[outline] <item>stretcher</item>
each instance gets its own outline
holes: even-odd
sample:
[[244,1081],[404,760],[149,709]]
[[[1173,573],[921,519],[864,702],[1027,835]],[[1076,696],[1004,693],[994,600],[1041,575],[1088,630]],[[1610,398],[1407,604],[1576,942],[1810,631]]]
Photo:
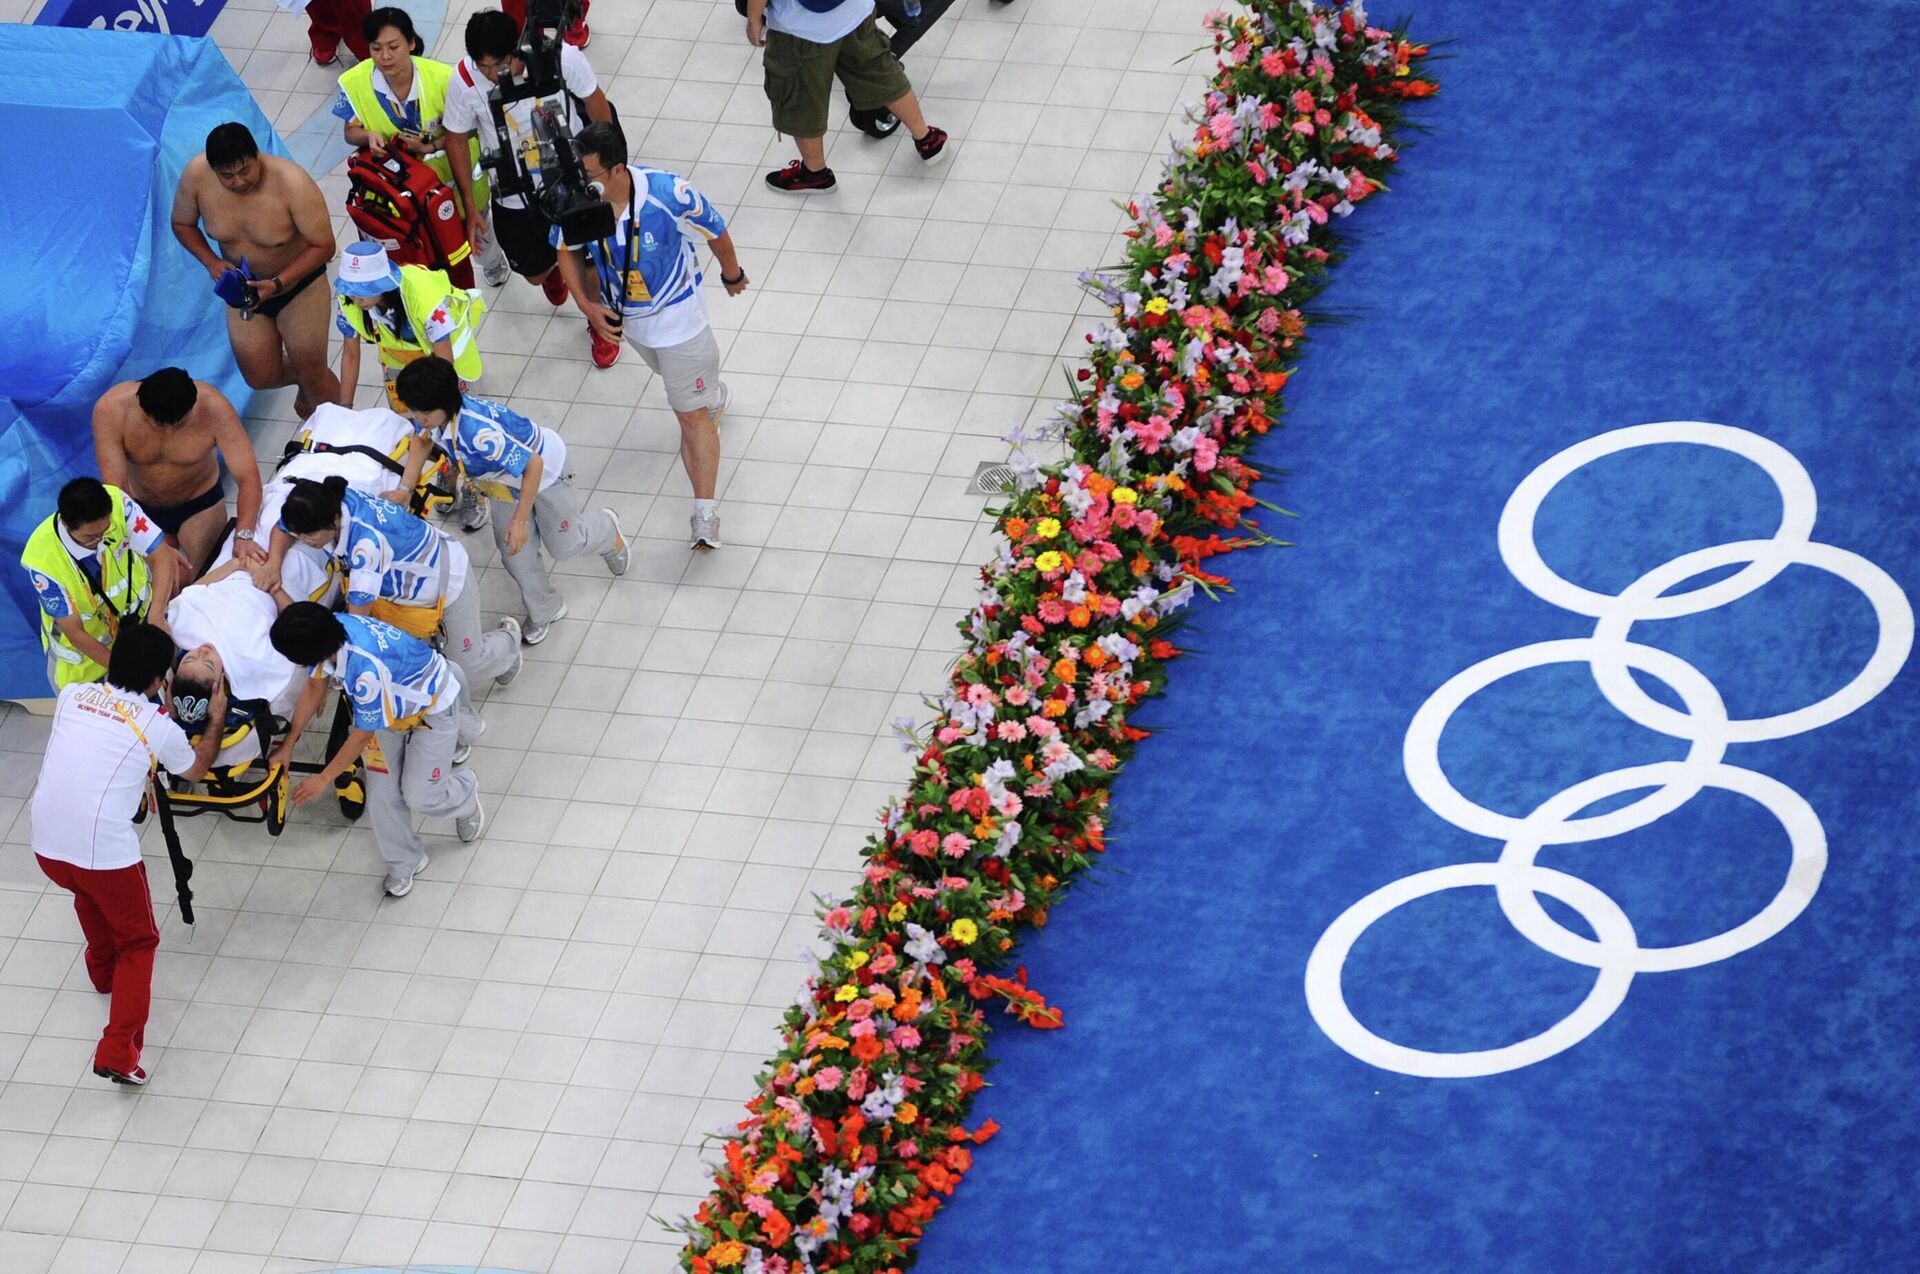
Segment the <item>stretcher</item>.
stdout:
[[[209,772],[194,784],[174,780],[165,794],[174,817],[192,817],[215,810],[238,822],[264,823],[274,837],[284,829],[290,805],[290,786],[297,776],[320,772],[324,765],[294,761],[288,768],[269,765],[269,757],[286,724],[298,686],[287,686],[282,702],[260,698],[231,700],[220,749]],[[267,543],[294,478],[319,479],[337,473],[368,494],[383,494],[404,471],[408,445],[415,432],[406,420],[384,408],[356,411],[324,404],[288,445],[266,487],[255,542]],[[282,566],[282,584],[290,594],[331,606],[339,597],[338,565],[326,555],[296,545]],[[455,500],[455,473],[438,449],[411,494],[415,513],[450,508]],[[341,812],[357,820],[365,809],[364,766],[360,762],[334,782]],[[345,698],[337,698],[325,755],[330,757],[343,743],[351,724]],[[241,625],[213,622],[195,637],[220,648],[243,631]],[[231,518],[208,570],[222,566],[233,557],[235,523]],[[245,629],[248,640],[265,641],[265,626]]]

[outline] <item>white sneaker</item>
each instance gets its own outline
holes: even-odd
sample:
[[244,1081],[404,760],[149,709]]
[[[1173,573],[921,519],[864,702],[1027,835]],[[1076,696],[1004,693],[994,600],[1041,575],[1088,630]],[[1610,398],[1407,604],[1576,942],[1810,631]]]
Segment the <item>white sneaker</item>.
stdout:
[[536,623],[530,620],[521,625],[521,641],[525,646],[539,645],[547,636],[551,625],[568,617],[569,609],[563,600],[561,608],[550,620],[543,623]]
[[468,815],[455,819],[456,836],[463,843],[471,843],[478,839],[484,830],[486,819],[485,811],[478,792],[476,791],[473,811]]
[[490,501],[479,497],[470,486],[463,488],[464,492],[459,511],[459,525],[464,532],[473,533],[487,528],[491,520]]
[[611,574],[616,577],[623,576],[630,567],[632,543],[625,536],[618,517],[614,510],[609,507],[601,510],[606,513],[613,522],[616,533],[616,548],[603,558]]
[[485,720],[476,716],[479,727],[468,741],[459,743],[454,751],[452,761],[453,765],[458,766],[466,763],[476,742],[485,734],[487,727]]
[[389,874],[385,882],[385,892],[389,897],[398,898],[406,896],[413,887],[415,877],[429,865],[428,855],[423,851],[419,862],[410,874],[404,876]]
[[692,539],[691,548],[697,551],[708,551],[721,547],[720,530],[720,517],[717,508],[714,512],[703,513],[697,510],[690,516],[690,523]]
[[510,263],[497,236],[489,225],[489,234],[484,249],[474,252],[480,258],[482,278],[489,287],[503,287],[510,279],[513,274]]
[[494,678],[495,684],[504,687],[510,685],[521,672],[524,664],[524,657],[520,648],[523,638],[520,623],[515,619],[508,617],[500,620],[499,629],[510,634],[513,640],[515,656],[512,665],[505,671]]

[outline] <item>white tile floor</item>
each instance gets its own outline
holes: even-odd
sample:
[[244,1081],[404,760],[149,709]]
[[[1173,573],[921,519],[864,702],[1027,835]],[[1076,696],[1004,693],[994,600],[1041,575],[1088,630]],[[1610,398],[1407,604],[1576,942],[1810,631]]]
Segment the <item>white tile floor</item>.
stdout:
[[[102,1084],[86,1067],[105,1009],[86,982],[72,910],[32,864],[24,813],[47,723],[11,706],[0,717],[0,1270],[10,1274],[233,1274],[357,1265],[462,1264],[567,1274],[672,1270],[678,1242],[649,1218],[685,1214],[705,1191],[701,1136],[733,1121],[800,983],[815,894],[847,891],[876,808],[909,774],[888,724],[941,686],[991,533],[967,484],[977,461],[1005,457],[1004,432],[1049,410],[1092,318],[1074,274],[1117,258],[1118,201],[1150,183],[1182,99],[1195,96],[1200,0],[963,0],[906,59],[930,118],[956,137],[945,165],[925,172],[907,144],[837,131],[829,145],[839,191],[797,198],[768,191],[759,177],[790,154],[768,126],[758,63],[727,0],[596,0],[590,52],[641,161],[683,171],[727,212],[754,289],[741,299],[709,294],[735,402],[723,432],[725,550],[696,558],[684,546],[687,494],[670,413],[637,358],[594,371],[581,320],[517,280],[493,300],[481,388],[565,433],[577,478],[641,535],[630,575],[611,581],[598,562],[562,568],[572,615],[484,707],[491,728],[474,760],[494,816],[484,840],[464,848],[436,823],[432,866],[405,901],[383,901],[372,839],[325,801],[271,840],[263,829],[205,818],[184,823],[201,920],[192,938],[168,907],[146,1058],[154,1082],[138,1095]],[[324,110],[335,78],[306,59],[304,22],[261,0],[229,0],[213,34],[284,136]],[[262,396],[249,420],[262,455],[276,454],[292,426],[289,390]],[[469,539],[491,609],[517,604],[486,533]],[[468,0],[442,28],[436,52],[455,57]],[[0,0],[0,19],[28,18],[38,5]]]

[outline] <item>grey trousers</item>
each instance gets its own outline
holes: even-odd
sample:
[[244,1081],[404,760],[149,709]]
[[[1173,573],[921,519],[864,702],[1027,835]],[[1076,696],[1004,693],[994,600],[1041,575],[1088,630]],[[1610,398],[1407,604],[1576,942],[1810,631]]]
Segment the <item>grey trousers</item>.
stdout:
[[542,548],[555,562],[592,554],[605,557],[617,548],[617,531],[612,517],[604,510],[583,511],[583,499],[567,477],[538,493],[533,515],[533,532],[517,554],[508,555],[505,544],[506,527],[517,505],[509,501],[493,500],[492,528],[501,561],[520,589],[531,624],[547,624],[559,615],[565,603],[553,583],[541,558]]
[[426,851],[413,827],[413,817],[457,818],[472,814],[478,800],[478,781],[468,768],[454,768],[453,756],[458,745],[478,735],[479,719],[466,705],[464,692],[409,731],[383,730],[375,734],[381,755],[378,765],[370,757],[366,769],[366,805],[381,856],[393,874],[409,878],[419,867]]
[[499,629],[483,630],[479,602],[480,585],[477,571],[470,571],[459,595],[449,600],[444,611],[445,655],[465,674],[462,701],[470,707],[470,690],[473,685],[482,685],[510,668],[518,654],[518,646],[510,634]]

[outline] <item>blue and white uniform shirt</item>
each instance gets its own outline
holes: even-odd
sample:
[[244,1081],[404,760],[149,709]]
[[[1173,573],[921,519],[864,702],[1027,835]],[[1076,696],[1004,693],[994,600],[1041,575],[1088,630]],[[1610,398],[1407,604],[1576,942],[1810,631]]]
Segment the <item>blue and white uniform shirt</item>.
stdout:
[[471,480],[493,499],[512,499],[518,496],[527,466],[536,454],[542,458],[541,490],[563,478],[566,459],[565,443],[556,432],[542,427],[501,403],[466,395],[462,413],[434,432],[434,439],[442,449],[455,456]]
[[[339,537],[328,551],[347,571],[346,596],[349,605],[366,606],[383,599],[402,604],[433,606],[440,602],[441,555],[450,551],[447,537],[418,517],[390,501],[349,488],[342,495]],[[450,571],[449,596],[454,594]]]
[[[677,174],[628,164],[633,188],[629,211],[618,219],[608,252],[597,241],[583,246],[598,274],[603,296],[617,295],[625,277],[625,336],[661,348],[695,338],[707,323],[698,292],[702,277],[695,245],[726,233],[726,221],[708,200]],[[550,242],[561,251],[568,247],[557,224],[550,232]]]
[[434,710],[445,696],[456,692],[453,676],[444,658],[424,641],[380,620],[344,614],[338,617],[347,633],[347,642],[321,671],[340,685],[348,701],[354,726],[366,730],[385,730]]

